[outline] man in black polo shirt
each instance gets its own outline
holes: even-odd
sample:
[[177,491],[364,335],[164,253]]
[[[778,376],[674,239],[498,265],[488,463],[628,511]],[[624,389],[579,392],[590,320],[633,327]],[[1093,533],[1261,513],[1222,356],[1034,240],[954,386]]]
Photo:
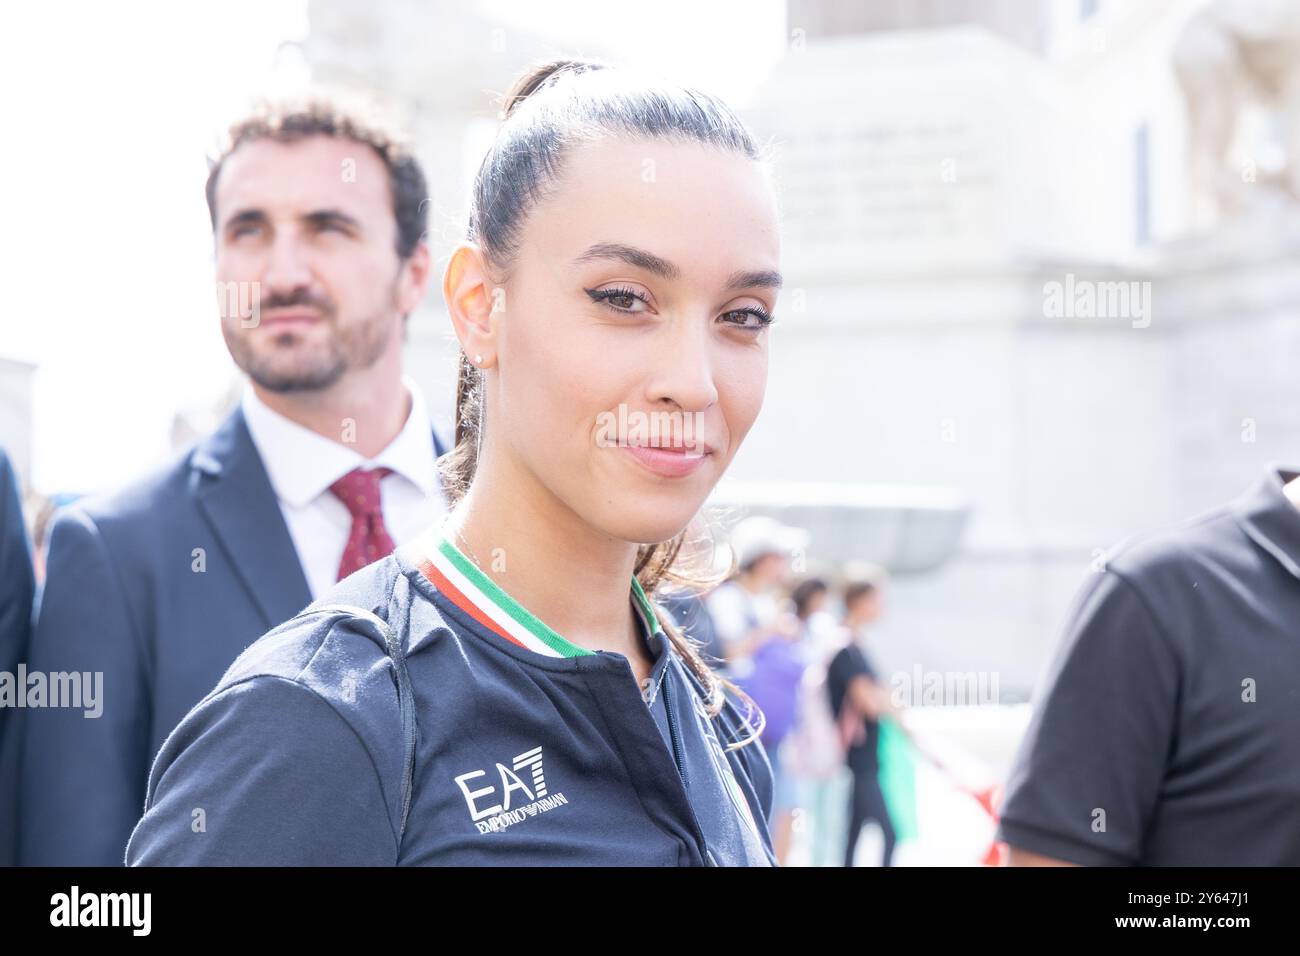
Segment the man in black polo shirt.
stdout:
[[1273,466],[1251,489],[1227,505],[1163,532],[1131,538],[1108,554],[1105,568],[1082,587],[1007,783],[998,836],[1011,847],[1011,865],[1300,865],[1300,471]]
[[826,684],[833,716],[838,724],[850,718],[842,713],[846,706],[856,712],[860,729],[853,743],[848,747],[845,762],[852,774],[844,865],[852,867],[862,826],[873,820],[881,827],[883,842],[881,866],[891,867],[897,836],[879,779],[880,767],[878,752],[880,736],[879,717],[897,712],[889,693],[868,658],[865,647],[867,627],[880,617],[882,570],[872,569],[869,580],[855,581],[846,587],[843,597],[845,612],[844,624],[847,640],[827,665]]

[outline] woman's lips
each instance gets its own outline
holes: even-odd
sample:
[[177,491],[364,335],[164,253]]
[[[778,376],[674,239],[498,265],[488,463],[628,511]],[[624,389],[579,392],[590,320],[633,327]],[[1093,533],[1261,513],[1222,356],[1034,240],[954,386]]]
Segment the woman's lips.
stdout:
[[667,447],[623,445],[622,448],[644,467],[653,473],[662,477],[683,477],[694,473],[706,459],[709,453],[698,449],[690,449],[683,447]]

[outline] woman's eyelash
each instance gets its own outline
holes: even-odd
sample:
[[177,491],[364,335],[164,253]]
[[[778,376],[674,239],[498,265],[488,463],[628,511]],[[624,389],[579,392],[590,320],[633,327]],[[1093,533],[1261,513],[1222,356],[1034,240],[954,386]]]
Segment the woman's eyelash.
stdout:
[[731,323],[743,328],[748,328],[756,331],[768,327],[775,321],[775,317],[768,311],[759,307],[747,307],[739,309],[729,310],[724,315],[752,315],[759,319],[759,324],[755,326],[748,326],[741,323]]
[[[588,289],[584,290],[593,301],[609,304],[611,299],[624,298],[632,298],[648,305],[648,301],[645,297],[634,290],[626,288],[610,288],[608,289]],[[611,304],[610,307],[623,312],[631,311]]]
[[[604,289],[583,289],[594,302],[602,302],[619,312],[627,313],[633,310],[611,304],[611,299],[630,298],[649,305],[647,298],[633,289],[617,287]],[[759,321],[757,325],[748,325],[743,322],[729,322],[739,328],[757,331],[767,327],[775,321],[775,317],[765,309],[756,306],[729,310],[722,315],[727,316],[742,315],[756,317]]]

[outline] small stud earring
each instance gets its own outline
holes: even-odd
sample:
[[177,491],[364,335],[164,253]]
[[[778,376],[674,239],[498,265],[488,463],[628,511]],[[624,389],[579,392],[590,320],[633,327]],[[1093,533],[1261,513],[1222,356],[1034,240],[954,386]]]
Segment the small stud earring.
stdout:
[[481,354],[476,354],[474,360],[476,365],[481,365],[483,361],[483,358]]

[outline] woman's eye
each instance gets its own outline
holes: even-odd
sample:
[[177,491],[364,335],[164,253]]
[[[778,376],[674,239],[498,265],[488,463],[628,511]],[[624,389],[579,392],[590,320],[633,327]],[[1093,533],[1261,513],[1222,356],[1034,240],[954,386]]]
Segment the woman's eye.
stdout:
[[759,331],[772,324],[775,320],[773,315],[761,308],[754,307],[728,311],[722,315],[727,323],[748,331]]
[[648,308],[648,303],[645,297],[630,289],[615,288],[613,289],[588,289],[584,290],[593,301],[604,303],[614,310],[622,312],[642,312],[647,310],[638,307],[638,303]]

